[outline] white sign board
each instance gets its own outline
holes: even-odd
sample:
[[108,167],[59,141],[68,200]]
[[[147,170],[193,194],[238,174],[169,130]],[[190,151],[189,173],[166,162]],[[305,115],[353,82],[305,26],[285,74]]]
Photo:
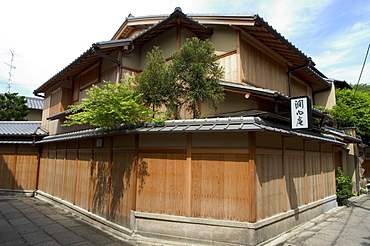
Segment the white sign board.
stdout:
[[311,101],[310,97],[306,96],[307,97],[303,97],[291,98],[291,128],[292,130],[301,129],[310,129],[312,126],[312,116]]

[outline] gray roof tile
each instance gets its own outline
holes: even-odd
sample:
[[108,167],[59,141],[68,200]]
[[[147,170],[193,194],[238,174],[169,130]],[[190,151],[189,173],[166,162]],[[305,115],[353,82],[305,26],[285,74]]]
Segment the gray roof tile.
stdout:
[[[44,99],[43,98],[33,97],[29,97],[25,96],[26,101],[27,99],[26,106],[29,108],[27,109],[43,110],[44,103]],[[19,97],[22,95],[18,95]],[[2,93],[0,93],[0,94],[4,94]]]
[[30,109],[43,110],[44,103],[44,99],[35,97],[26,97],[27,102],[26,104],[29,110]]
[[35,134],[39,136],[44,136],[48,135],[47,131],[41,128],[41,121],[0,121],[0,136],[31,136]]
[[59,141],[65,141],[75,139],[99,137],[118,134],[133,133],[137,132],[141,133],[166,132],[204,132],[227,131],[268,131],[286,135],[294,136],[332,143],[341,145],[345,145],[345,143],[337,140],[332,136],[324,134],[306,131],[291,131],[288,127],[267,122],[258,117],[229,117],[225,118],[192,119],[184,120],[173,120],[165,121],[164,126],[145,126],[138,128],[128,128],[124,126],[116,127],[112,129],[105,129],[97,128],[68,133],[52,136],[47,136],[42,140],[35,143],[43,143]]

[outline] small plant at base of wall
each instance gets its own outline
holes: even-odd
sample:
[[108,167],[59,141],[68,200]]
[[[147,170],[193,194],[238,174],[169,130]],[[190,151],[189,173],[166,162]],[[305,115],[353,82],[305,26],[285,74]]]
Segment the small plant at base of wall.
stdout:
[[340,167],[339,166],[336,170],[336,187],[337,199],[338,203],[340,206],[345,205],[347,200],[354,195],[352,191],[353,183],[347,172],[342,171]]

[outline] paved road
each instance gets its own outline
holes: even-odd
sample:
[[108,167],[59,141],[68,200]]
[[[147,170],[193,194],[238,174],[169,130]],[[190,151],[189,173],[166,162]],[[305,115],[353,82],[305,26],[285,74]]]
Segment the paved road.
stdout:
[[326,214],[320,216],[282,235],[270,243],[265,244],[270,246],[274,245],[283,246],[370,246],[370,194],[352,198],[349,207],[340,207],[333,209]]
[[[118,237],[114,231],[98,223],[89,220],[78,215],[72,211],[59,205],[41,200],[37,198],[23,197],[0,196],[0,245],[3,246],[9,245],[13,246],[24,245],[72,245],[76,246],[91,245],[121,245],[125,246],[138,245],[187,245],[183,243],[167,242],[158,240],[154,243],[125,240],[123,237]],[[267,243],[260,245],[273,246],[350,246],[370,246],[370,195],[362,195],[351,200],[351,205],[348,207],[340,207],[333,209],[329,212],[299,226]]]
[[116,245],[135,245],[117,237],[105,229],[101,229],[82,219],[67,210],[50,203],[35,198],[27,197],[22,197],[0,196],[0,246],[11,245],[11,246],[26,245],[46,245],[50,246],[59,245],[73,245],[77,246],[90,245],[107,245],[111,246]]

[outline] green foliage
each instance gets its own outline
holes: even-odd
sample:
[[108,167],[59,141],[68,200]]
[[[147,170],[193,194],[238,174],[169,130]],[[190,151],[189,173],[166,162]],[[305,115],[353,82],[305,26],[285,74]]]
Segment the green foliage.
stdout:
[[153,119],[151,116],[154,112],[147,109],[141,102],[140,104],[142,94],[137,94],[130,85],[130,81],[128,80],[118,84],[112,84],[109,82],[105,82],[101,87],[94,85],[87,93],[88,97],[83,99],[82,103],[79,105],[71,105],[70,108],[72,114],[67,117],[64,123],[65,126],[76,124],[88,124],[105,128],[111,128],[112,126],[124,124],[131,124],[135,125],[140,122],[155,122],[162,121],[162,119],[158,120]]
[[160,107],[167,102],[169,92],[170,84],[169,76],[168,71],[168,67],[165,60],[159,47],[154,47],[152,51],[147,53],[147,64],[140,75],[136,79],[136,89],[137,93],[142,95],[141,99],[143,100],[144,104],[153,108],[153,110]]
[[352,189],[354,183],[346,172],[342,171],[340,167],[339,166],[336,170],[336,186],[337,200],[339,205],[344,205],[345,201],[349,199],[349,198],[353,196]]
[[347,127],[351,127],[355,126],[357,134],[364,140],[370,138],[370,95],[362,92],[346,89],[340,89],[336,91],[337,103],[333,108],[332,113],[334,116],[338,126],[338,128]]
[[360,84],[356,85],[351,85],[354,90],[357,91],[365,93],[370,95],[370,85],[364,84]]
[[172,86],[171,94],[169,98],[170,103],[169,108],[176,114],[182,105],[187,105],[187,110],[193,113],[194,118],[200,117],[199,103],[208,103],[212,108],[216,109],[216,104],[224,99],[223,89],[218,83],[223,76],[223,70],[217,62],[217,57],[212,43],[208,40],[203,41],[194,37],[192,38],[188,38],[180,50],[173,53],[172,57],[172,62],[169,67],[170,73],[173,77],[175,82]]
[[[217,103],[223,100],[224,96],[222,87],[218,83],[221,79],[223,75],[223,70],[218,64],[214,48],[210,41],[202,41],[197,38],[186,39],[186,41],[182,48],[171,56],[172,62],[168,66],[161,52],[157,46],[147,54],[147,65],[135,81],[126,81],[121,84],[113,85],[109,83],[104,83],[102,87],[94,86],[87,92],[88,97],[83,99],[82,104],[70,106],[71,114],[66,119],[64,125],[67,126],[75,124],[88,124],[108,128],[116,125],[127,124],[136,124],[139,122],[163,122],[164,119],[154,119],[155,110],[165,106],[170,113],[176,118],[178,118],[179,111],[185,104],[189,111],[193,112],[194,117],[199,117],[200,113],[199,106],[200,103],[209,103],[210,106],[215,109]],[[133,82],[135,87],[130,86]]]
[[27,120],[23,118],[26,117],[30,111],[28,109],[26,105],[27,101],[24,96],[18,96],[17,97],[18,93],[11,93],[13,94],[6,93],[8,94],[4,94],[0,95],[0,120],[3,121],[22,121]]
[[193,113],[194,119],[200,116],[199,103],[208,103],[212,109],[216,109],[216,104],[224,99],[223,88],[217,83],[223,78],[223,69],[219,66],[213,45],[209,40],[203,41],[197,38],[188,38],[182,48],[172,54],[170,64],[167,65],[161,51],[156,47],[147,54],[147,64],[142,73],[137,77],[136,82],[137,86],[136,89],[138,93],[143,94],[142,98],[145,105],[150,106],[154,109],[165,105],[170,114],[175,118],[179,118],[180,109],[185,105],[188,111]]

